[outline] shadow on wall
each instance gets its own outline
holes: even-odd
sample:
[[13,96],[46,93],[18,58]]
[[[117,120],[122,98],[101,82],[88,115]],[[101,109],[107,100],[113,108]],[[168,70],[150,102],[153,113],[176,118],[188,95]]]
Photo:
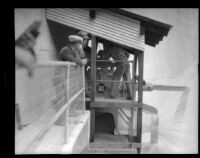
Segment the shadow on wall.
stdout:
[[53,41],[55,45],[57,54],[56,55],[57,59],[59,59],[58,54],[61,49],[69,43],[68,36],[69,35],[73,34],[77,34],[77,33],[79,30],[69,27],[53,21],[49,20],[47,20],[47,23],[49,27],[50,33],[52,37]]

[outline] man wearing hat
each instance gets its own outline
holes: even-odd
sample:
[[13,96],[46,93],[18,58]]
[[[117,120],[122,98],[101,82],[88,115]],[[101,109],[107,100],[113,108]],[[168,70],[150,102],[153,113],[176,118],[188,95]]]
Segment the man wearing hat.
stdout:
[[85,60],[85,55],[82,47],[83,41],[82,37],[75,35],[69,35],[68,38],[70,42],[67,46],[63,47],[59,53],[59,54],[61,58],[61,60],[65,61],[69,61],[74,62],[79,65],[85,65],[87,62],[86,58]]

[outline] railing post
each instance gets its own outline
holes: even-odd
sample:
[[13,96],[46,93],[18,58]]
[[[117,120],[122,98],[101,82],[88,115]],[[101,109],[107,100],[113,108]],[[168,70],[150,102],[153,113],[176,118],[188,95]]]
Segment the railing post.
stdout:
[[[64,144],[66,144],[67,143],[68,131],[67,132],[68,124],[68,119],[67,121],[68,117],[68,113],[69,111],[67,107],[65,111],[64,114],[65,112],[64,125]],[[67,74],[66,85],[66,89],[65,98],[66,102],[64,103],[68,102],[69,98],[69,81],[70,77],[69,79],[70,72],[69,74],[70,70],[70,65],[68,65],[67,68]]]
[[92,80],[91,85],[92,85],[91,92],[91,100],[92,102],[95,101],[96,87],[96,38],[93,34],[92,36],[92,47],[91,52],[92,50],[91,55],[91,82]]
[[[92,36],[92,43],[91,58],[91,86],[92,84],[91,91],[91,101],[90,105],[95,101],[96,87],[96,38],[93,34]],[[93,143],[94,140],[95,126],[95,108],[93,107],[91,107],[91,134],[90,139]]]
[[82,92],[83,100],[83,109],[84,107],[83,111],[84,111],[86,107],[85,106],[85,66],[82,66],[81,68],[82,74],[81,72],[82,76],[82,85],[84,89],[83,94]]
[[[138,91],[138,103],[141,103],[142,105],[143,101],[143,68],[144,52],[142,51],[138,53],[138,60],[139,76]],[[138,108],[137,121],[137,142],[140,143],[141,143],[142,131],[142,107],[140,107]],[[137,148],[137,152],[139,153],[141,152],[141,148]]]
[[[131,110],[130,125],[130,130],[129,139],[132,143],[133,141],[133,137],[134,135],[133,130],[133,126],[134,112],[134,108],[129,109]],[[135,92],[134,77],[134,62],[133,60],[131,66],[132,64],[132,84],[131,82],[132,88],[132,103],[134,103],[135,99]]]

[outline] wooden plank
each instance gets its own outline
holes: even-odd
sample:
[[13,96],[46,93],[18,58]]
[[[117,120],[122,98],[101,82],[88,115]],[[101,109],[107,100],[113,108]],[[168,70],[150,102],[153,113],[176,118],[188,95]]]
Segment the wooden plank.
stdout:
[[134,67],[135,65],[133,60],[132,65],[132,100],[134,103],[135,99],[135,88],[136,90],[135,83],[134,75],[135,73],[134,74],[135,68]]
[[117,100],[113,99],[103,99],[99,100],[94,101],[96,102],[91,102],[91,107],[100,107],[113,108],[117,108],[121,107],[125,108],[129,108],[142,107],[142,105],[135,102],[134,103],[129,100],[123,102],[122,100],[119,100],[119,103]]
[[91,101],[95,101],[96,87],[96,38],[93,34],[92,36],[92,40],[91,38],[92,45],[91,54],[92,55],[91,58],[91,87],[92,85],[91,92]]
[[[96,38],[93,34],[92,36],[91,43],[92,44],[91,55],[91,87],[92,85],[91,90],[91,103],[95,101],[96,87]],[[94,141],[95,125],[95,108],[91,108],[91,128],[90,141],[92,142]]]
[[94,142],[95,126],[95,108],[93,107],[91,107],[90,114],[91,114],[90,127],[90,142]]
[[[134,135],[133,130],[133,124],[134,120],[133,122],[134,114],[134,109],[131,108],[130,110],[131,112],[131,116],[130,120],[129,124],[130,122],[129,128],[129,132],[130,130],[129,135],[129,141],[133,142],[132,141],[132,136]],[[135,91],[134,80],[135,82],[134,75],[134,60],[132,63],[132,83],[133,81],[132,86],[132,103],[136,102],[135,101]]]
[[[138,65],[139,71],[139,82],[138,86],[139,84],[138,89],[138,103],[143,103],[143,70],[144,62],[143,64],[144,60],[144,52],[142,52],[138,54],[138,61],[139,67]],[[142,131],[142,108],[138,108],[137,121],[137,143],[141,143]],[[139,154],[141,151],[142,150],[138,148],[137,150]]]
[[137,54],[135,54],[134,57],[134,76],[138,75],[137,74],[137,57],[138,59]]
[[124,98],[112,98],[114,99],[110,98],[98,97],[96,97],[96,101],[101,102],[106,102],[104,101],[109,102],[122,103],[132,103],[132,101],[130,100],[128,100]]
[[[150,105],[142,103],[133,102],[129,100],[121,99],[110,99],[100,98],[96,98],[96,101],[91,103],[91,107],[98,108],[98,107],[115,108],[143,108],[144,112],[146,112],[154,114],[158,114],[158,110],[154,107]],[[86,98],[86,101],[90,101],[90,98]]]

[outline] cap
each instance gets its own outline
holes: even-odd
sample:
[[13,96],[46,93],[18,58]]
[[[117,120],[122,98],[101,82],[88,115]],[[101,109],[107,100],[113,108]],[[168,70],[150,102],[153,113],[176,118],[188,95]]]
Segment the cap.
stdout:
[[79,31],[78,34],[80,36],[84,39],[91,39],[88,37],[88,33],[84,31]]
[[77,41],[83,42],[83,38],[79,36],[75,35],[69,35],[68,38],[70,42],[79,42]]

